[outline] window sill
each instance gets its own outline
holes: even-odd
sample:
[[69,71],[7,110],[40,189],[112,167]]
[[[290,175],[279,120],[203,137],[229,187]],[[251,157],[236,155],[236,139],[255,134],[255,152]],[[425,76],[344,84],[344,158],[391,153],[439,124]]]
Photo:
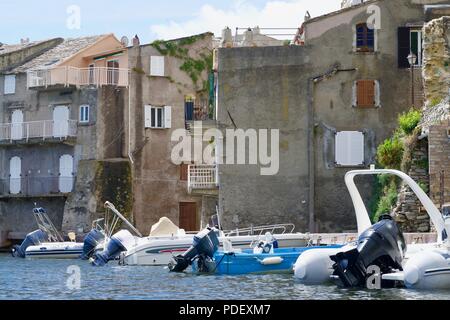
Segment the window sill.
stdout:
[[94,123],[88,122],[78,122],[78,126],[81,127],[86,126],[90,126]]
[[147,129],[150,130],[166,130],[170,128],[164,128],[150,127],[145,127],[146,131]]
[[351,53],[355,55],[376,55],[379,53],[376,51],[352,51]]
[[377,106],[352,106],[352,108],[360,110],[373,109],[380,109],[381,107],[381,105]]

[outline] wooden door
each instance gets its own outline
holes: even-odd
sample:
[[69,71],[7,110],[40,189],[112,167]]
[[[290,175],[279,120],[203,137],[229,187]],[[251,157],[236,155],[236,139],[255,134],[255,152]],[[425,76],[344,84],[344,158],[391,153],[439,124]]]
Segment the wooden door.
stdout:
[[198,231],[197,222],[197,207],[196,203],[190,203],[184,202],[186,203],[180,203],[179,208],[179,226],[180,228],[185,230],[186,231]]

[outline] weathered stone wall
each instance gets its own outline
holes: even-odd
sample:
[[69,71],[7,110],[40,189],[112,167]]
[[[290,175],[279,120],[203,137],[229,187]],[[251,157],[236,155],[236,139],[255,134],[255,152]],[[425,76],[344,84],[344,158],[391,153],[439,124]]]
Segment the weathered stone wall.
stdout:
[[423,69],[424,86],[426,105],[429,106],[440,102],[449,94],[450,80],[450,17],[444,17],[430,21],[424,26],[423,47],[424,60]]
[[[412,190],[407,185],[403,184],[400,190],[396,206],[393,211],[394,214],[394,218],[403,232],[426,232],[430,231],[430,221],[429,216]],[[411,159],[410,168],[408,172],[409,176],[423,187],[425,192],[428,192],[429,188],[428,161],[428,144],[426,140],[418,140],[411,153]],[[415,135],[412,139],[417,139]]]

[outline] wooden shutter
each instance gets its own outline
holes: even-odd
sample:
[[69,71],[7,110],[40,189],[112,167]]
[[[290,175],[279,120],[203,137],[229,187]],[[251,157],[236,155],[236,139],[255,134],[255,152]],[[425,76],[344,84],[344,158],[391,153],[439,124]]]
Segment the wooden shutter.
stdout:
[[399,27],[398,30],[398,67],[401,68],[409,68],[410,66],[407,58],[411,50],[410,41],[410,28],[408,27]]
[[180,165],[180,180],[182,181],[186,181],[188,180],[188,176],[189,164],[186,164],[184,163]]
[[153,76],[159,76],[164,77],[165,75],[165,68],[164,63],[165,61],[164,56],[151,56],[151,66],[150,75]]
[[144,112],[145,122],[145,128],[151,128],[151,111],[152,107],[149,105],[147,105],[143,108],[145,108]]
[[360,107],[374,107],[375,105],[375,81],[373,80],[361,80],[357,81],[357,106]]
[[164,109],[164,128],[171,128],[172,126],[172,110],[171,106],[165,106]]
[[4,94],[13,94],[15,93],[16,77],[15,75],[6,75],[4,79]]

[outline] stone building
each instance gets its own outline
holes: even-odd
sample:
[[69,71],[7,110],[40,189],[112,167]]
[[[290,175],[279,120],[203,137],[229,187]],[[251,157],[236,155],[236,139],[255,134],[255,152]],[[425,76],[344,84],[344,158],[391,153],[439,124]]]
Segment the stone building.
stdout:
[[[109,190],[118,183],[122,190],[131,192],[130,168],[125,157],[123,120],[126,102],[128,82],[128,63],[127,48],[111,34],[107,35],[68,39],[56,39],[35,43],[26,43],[16,46],[6,46],[0,53],[0,230],[9,233],[9,238],[19,238],[36,228],[31,209],[36,205],[46,208],[58,229],[83,233],[90,229],[92,219],[96,218],[104,200],[128,199],[131,195],[116,196],[118,190]],[[116,174],[106,178],[111,172]]]
[[130,107],[126,133],[129,157],[133,162],[133,184],[134,204],[133,208],[135,224],[143,234],[149,233],[151,226],[165,215],[182,228],[188,231],[194,231],[205,225],[208,217],[215,212],[217,200],[216,165],[204,165],[198,161],[187,161],[179,164],[172,161],[172,151],[177,142],[171,140],[173,133],[180,129],[185,129],[191,138],[198,127],[205,129],[215,126],[215,101],[214,93],[215,81],[212,72],[213,51],[214,43],[213,34],[206,33],[167,41],[158,41],[145,45],[140,45],[136,38],[134,47],[129,48],[129,65],[131,70],[130,85]]
[[[351,169],[364,168],[375,162],[376,146],[390,135],[396,127],[398,114],[410,108],[417,100],[411,101],[411,71],[407,56],[413,51],[418,57],[415,67],[419,76],[422,63],[422,28],[429,14],[424,5],[443,4],[448,1],[388,0],[371,0],[347,6],[338,11],[305,21],[301,29],[303,46],[275,46],[252,48],[221,48],[218,52],[218,124],[220,128],[265,129],[279,129],[280,166],[278,174],[271,176],[260,176],[261,165],[219,165],[219,206],[225,228],[263,224],[294,222],[300,231],[341,231],[355,229],[353,206],[344,183],[344,174]],[[370,178],[361,179],[359,184],[364,200],[370,200],[373,184]],[[413,87],[420,97],[422,88]]]

